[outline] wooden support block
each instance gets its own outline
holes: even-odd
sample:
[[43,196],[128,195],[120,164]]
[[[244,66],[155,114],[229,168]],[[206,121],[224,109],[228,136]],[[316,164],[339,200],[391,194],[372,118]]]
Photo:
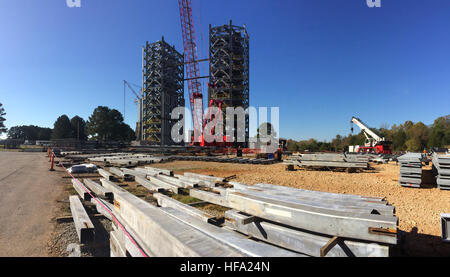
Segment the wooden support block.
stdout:
[[339,243],[340,239],[339,237],[335,236],[329,240],[326,245],[323,246],[320,250],[320,257],[325,257],[330,250]]

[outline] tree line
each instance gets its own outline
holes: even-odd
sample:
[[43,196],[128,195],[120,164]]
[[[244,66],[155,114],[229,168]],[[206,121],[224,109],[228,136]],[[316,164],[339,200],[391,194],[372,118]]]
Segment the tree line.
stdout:
[[[109,108],[104,106],[98,106],[93,112],[87,121],[77,115],[70,119],[67,115],[62,115],[58,117],[54,124],[53,129],[49,128],[44,128],[32,125],[28,126],[15,126],[10,128],[8,132],[8,139],[38,140],[77,139],[83,141],[89,140],[106,141],[116,141],[129,142],[135,139],[135,132],[130,126],[125,123],[122,115],[118,110]],[[0,135],[3,126],[1,121],[2,111],[0,103]]]
[[[396,152],[410,151],[413,152],[420,152],[427,148],[438,147],[450,147],[450,115],[437,118],[430,127],[421,122],[414,123],[411,121],[407,121],[399,125],[394,124],[391,128],[383,127],[376,129],[371,129],[381,137],[385,137],[385,139],[392,142],[391,149]],[[299,141],[291,140],[287,141],[288,150],[293,151],[334,151],[339,152],[348,150],[348,146],[353,145],[364,145],[366,137],[361,131],[360,134],[344,136],[338,135],[329,142],[323,142],[312,139]]]

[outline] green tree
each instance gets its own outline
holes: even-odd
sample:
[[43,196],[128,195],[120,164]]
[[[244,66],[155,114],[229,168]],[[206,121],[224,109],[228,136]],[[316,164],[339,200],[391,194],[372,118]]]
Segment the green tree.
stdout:
[[5,125],[4,124],[4,123],[6,120],[4,116],[6,115],[5,111],[3,107],[3,105],[4,104],[0,103],[0,135],[7,132],[7,129]]
[[431,129],[430,137],[428,143],[428,147],[444,147],[448,145],[450,145],[450,115],[443,117],[441,117],[435,120],[433,125]]
[[257,138],[259,138],[261,136],[265,136],[265,137],[269,136],[276,137],[277,135],[275,129],[272,124],[268,122],[265,122],[261,124],[257,130]]
[[417,152],[422,150],[421,142],[419,138],[415,137],[417,138],[412,138],[407,141],[406,141],[405,145],[407,150],[413,152]]
[[71,126],[72,130],[73,137],[83,141],[87,140],[86,127],[86,123],[84,119],[78,116],[74,116],[70,121]]
[[67,115],[62,115],[55,121],[52,135],[52,139],[64,139],[73,138],[73,132],[71,124],[69,119]]
[[52,129],[48,128],[44,128],[32,125],[28,126],[14,126],[9,129],[8,134],[8,138],[11,139],[34,140],[50,140],[52,131]]
[[111,141],[126,141],[128,142],[135,139],[135,134],[131,127],[123,122],[123,117],[121,113],[115,109],[111,109],[104,106],[100,106],[95,109],[93,113],[89,118],[86,124],[86,128],[87,134],[90,138],[94,140]]

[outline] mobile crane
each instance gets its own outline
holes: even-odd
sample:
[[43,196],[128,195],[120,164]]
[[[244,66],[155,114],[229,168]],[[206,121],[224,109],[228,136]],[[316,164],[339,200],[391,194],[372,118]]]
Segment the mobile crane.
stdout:
[[358,118],[352,117],[351,123],[352,125],[351,130],[353,134],[353,123],[357,125],[361,129],[364,134],[366,138],[364,147],[359,147],[357,153],[367,153],[369,152],[379,154],[392,154],[390,146],[393,142],[387,141],[383,136],[383,138],[379,136],[374,132],[365,124]]

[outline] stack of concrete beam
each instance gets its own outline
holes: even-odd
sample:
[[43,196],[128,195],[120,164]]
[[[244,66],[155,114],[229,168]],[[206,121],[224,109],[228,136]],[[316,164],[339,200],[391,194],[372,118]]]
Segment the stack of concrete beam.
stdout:
[[220,191],[214,192],[191,189],[191,195],[204,201],[233,209],[226,212],[226,225],[234,230],[274,245],[311,256],[388,256],[390,246],[397,244],[397,232],[398,218],[394,215],[395,209],[382,198],[311,191],[267,184],[259,184],[251,186],[234,182],[228,182],[235,187],[228,189],[224,189],[224,194]]
[[316,154],[305,154],[291,155],[288,159],[284,161],[284,164],[292,166],[296,165],[300,167],[332,168],[356,168],[364,169],[368,168],[369,164],[369,157],[364,155],[351,155],[345,154],[323,153],[318,153]]
[[249,158],[237,157],[231,158],[223,156],[173,156],[173,159],[178,160],[198,161],[215,162],[230,163],[251,164],[258,164],[265,165],[272,164],[276,162],[276,160],[272,159],[263,159]]
[[450,190],[450,154],[445,154],[441,155],[434,153],[432,157],[433,170],[437,179],[437,183],[439,188],[442,190]]
[[260,257],[268,256],[283,257],[301,257],[306,255],[301,254],[268,244],[251,240],[245,236],[228,229],[215,226],[209,223],[213,217],[196,211],[191,207],[181,203],[175,203],[172,199],[156,193],[156,197],[161,207],[157,207],[127,192],[121,191],[117,188],[114,193],[114,206],[113,211],[114,215],[124,228],[114,222],[110,240],[111,257],[124,257],[128,254],[134,257],[144,256],[161,257],[243,257],[247,256]]
[[408,153],[404,155],[397,158],[400,165],[400,173],[399,184],[404,187],[409,187],[420,188],[422,183],[422,167],[423,155],[419,153]]
[[103,155],[87,158],[93,162],[102,162],[106,165],[112,165],[122,167],[128,167],[142,165],[162,162],[171,160],[171,157],[155,157],[150,155],[140,154],[127,154],[119,153],[113,156],[109,155]]

